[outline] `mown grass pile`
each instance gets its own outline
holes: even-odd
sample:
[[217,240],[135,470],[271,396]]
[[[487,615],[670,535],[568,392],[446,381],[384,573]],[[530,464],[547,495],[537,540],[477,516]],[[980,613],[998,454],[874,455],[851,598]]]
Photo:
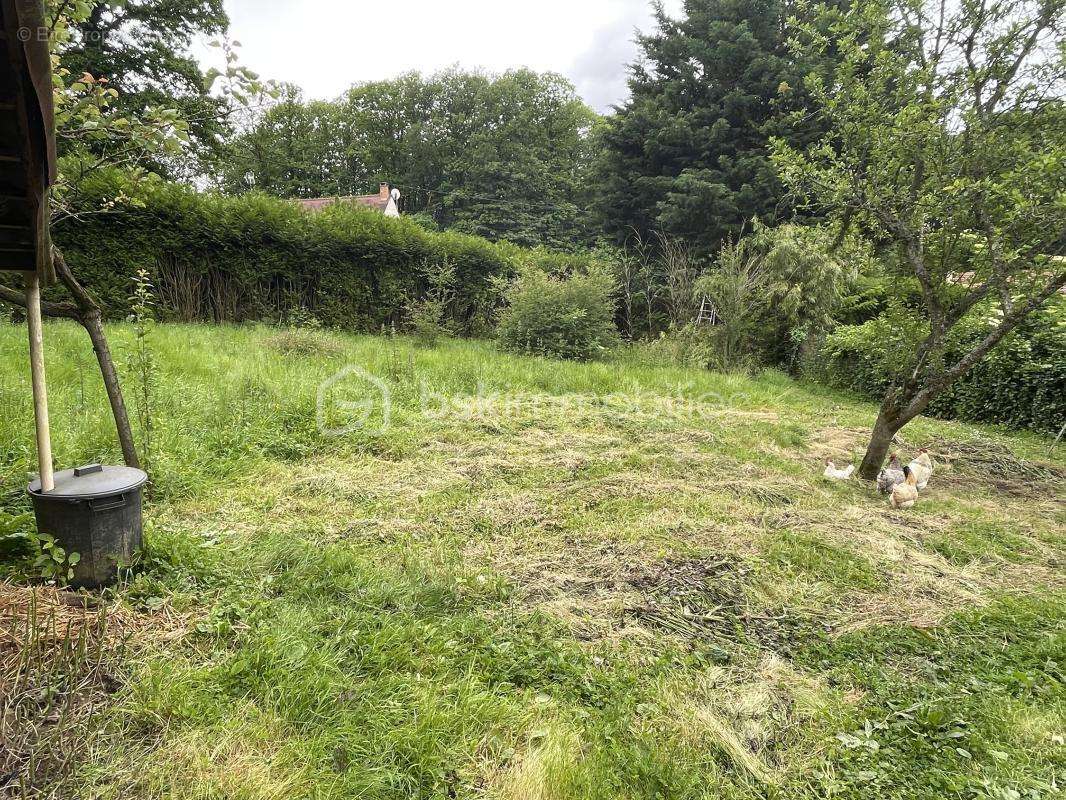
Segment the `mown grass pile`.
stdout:
[[[143,620],[126,648],[120,683],[95,717],[96,734],[69,776],[36,788],[46,796],[206,798],[493,797],[508,798],[1053,797],[1064,760],[1063,463],[1041,439],[922,419],[904,431],[908,445],[929,445],[939,466],[934,483],[913,512],[897,512],[861,483],[823,482],[822,458],[845,462],[860,451],[874,409],[769,373],[754,379],[647,364],[634,351],[588,365],[503,355],[487,344],[455,341],[424,349],[406,340],[321,334],[297,347],[267,328],[163,326],[151,333],[156,366],[150,391],[153,481],[144,562],[129,583],[104,599],[111,610]],[[80,333],[67,325],[46,330],[57,460],[64,465],[117,458],[103,395]],[[0,486],[7,511],[24,509],[23,484],[33,459],[23,330],[0,329]],[[110,329],[119,355],[133,349],[130,329]]]

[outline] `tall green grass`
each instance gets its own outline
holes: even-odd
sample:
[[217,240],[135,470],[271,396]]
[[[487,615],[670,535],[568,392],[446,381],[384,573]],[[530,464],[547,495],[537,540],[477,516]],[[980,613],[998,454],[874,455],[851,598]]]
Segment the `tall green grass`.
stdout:
[[[442,408],[440,397],[483,396],[488,407],[508,408],[506,398],[517,396],[580,396],[579,401],[620,394],[620,403],[647,403],[649,409],[684,408],[686,402],[708,407],[764,408],[793,397],[817,409],[832,401],[829,395],[807,391],[772,371],[755,380],[644,363],[638,353],[622,354],[609,360],[579,364],[501,354],[490,343],[452,340],[432,349],[420,348],[411,340],[323,333],[310,340],[310,352],[292,354],[270,327],[166,325],[153,330],[150,343],[157,367],[149,402],[153,426],[152,480],[158,497],[188,497],[273,460],[298,460],[315,454],[405,447],[414,432],[433,425]],[[104,391],[87,337],[73,323],[46,324],[46,358],[55,460],[61,469],[92,461],[118,463],[120,459]],[[0,400],[5,411],[0,424],[0,484],[12,503],[35,468],[31,398],[24,331],[15,325],[0,327]],[[319,385],[350,364],[384,380],[390,386],[394,423],[382,434],[364,435],[357,431],[340,439],[321,435],[315,419]],[[130,367],[134,344],[131,327],[113,324],[107,331],[123,378],[132,417],[137,417],[140,378]]]
[[[142,623],[120,681],[73,776],[43,790],[65,797],[278,800],[282,798],[799,798],[880,796],[906,798],[1047,797],[1062,765],[1051,738],[1066,719],[1061,670],[1062,594],[1048,574],[1062,551],[1045,496],[1001,510],[983,503],[991,490],[944,478],[937,494],[903,518],[862,485],[825,483],[812,449],[828,435],[859,441],[875,410],[771,372],[756,377],[715,374],[653,363],[638,349],[584,365],[507,355],[480,341],[445,341],[430,349],[405,339],[279,332],[268,327],[161,326],[154,331],[152,491],[143,564],[112,600]],[[49,324],[45,333],[58,466],[119,459],[103,393],[84,334],[69,324]],[[24,508],[23,484],[34,467],[24,329],[0,327],[0,486],[6,508]],[[362,429],[335,438],[317,423],[319,386],[351,365],[381,380],[393,403],[387,430],[378,406]],[[863,617],[863,603],[889,616],[922,599],[895,595],[901,589],[944,592],[944,624],[927,633],[900,621],[838,635],[831,624]],[[947,605],[979,581],[1025,594],[1009,573],[959,573],[1024,563],[1047,600],[982,594],[989,608],[955,616]],[[989,438],[1030,459],[1046,455],[1046,440],[920,419],[907,437]],[[120,324],[108,329],[121,366],[133,348],[132,330]],[[132,404],[138,377],[122,366]],[[928,582],[930,563],[942,570],[943,587]],[[902,548],[916,563],[891,559]]]

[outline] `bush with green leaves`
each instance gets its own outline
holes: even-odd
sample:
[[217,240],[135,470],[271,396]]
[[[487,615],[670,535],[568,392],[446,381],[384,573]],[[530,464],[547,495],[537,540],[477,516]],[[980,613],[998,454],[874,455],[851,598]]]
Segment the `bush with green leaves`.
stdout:
[[446,260],[439,264],[426,264],[422,271],[429,288],[421,299],[411,300],[407,305],[407,325],[411,332],[419,342],[425,345],[432,346],[442,337],[454,335],[454,328],[448,317],[449,309],[457,299],[454,288],[456,281],[455,266]]
[[596,266],[585,272],[559,276],[534,268],[527,268],[507,293],[508,306],[501,315],[498,330],[499,342],[503,348],[515,352],[578,360],[589,360],[604,354],[621,341],[615,323],[614,281],[606,270]]
[[[1066,303],[1061,301],[1019,327],[929,406],[929,415],[998,424],[1057,433],[1066,421]],[[885,393],[893,375],[907,363],[917,343],[924,335],[922,319],[902,304],[894,302],[884,314],[863,324],[843,326],[828,335],[822,347],[804,362],[804,372],[819,381],[877,400]],[[971,315],[953,331],[946,349],[938,358],[950,364],[987,333],[996,320],[994,313],[986,307]]]
[[52,534],[37,531],[34,513],[13,514],[0,510],[0,577],[23,579],[33,577],[55,582],[61,586],[74,577],[74,567],[82,560],[78,552],[67,552]]
[[723,372],[756,373],[760,364],[753,354],[741,352],[734,357],[727,355],[731,351],[728,341],[731,331],[725,326],[713,326],[704,324],[690,323],[662,333],[659,337],[636,345],[640,358],[648,362],[663,365],[674,365]]
[[842,305],[856,276],[855,265],[862,256],[854,245],[834,251],[827,229],[787,224],[772,228],[756,220],[752,232],[742,239],[725,241],[712,267],[694,283],[697,296],[711,303],[719,322],[708,332],[679,331],[674,334],[695,341],[708,351],[708,366],[721,369],[749,369],[761,363],[775,364],[791,362],[793,354],[808,339],[831,325],[833,313]]
[[0,509],[0,576],[4,576],[16,569],[22,562],[32,559],[36,552],[36,531],[35,518],[32,513],[11,514]]

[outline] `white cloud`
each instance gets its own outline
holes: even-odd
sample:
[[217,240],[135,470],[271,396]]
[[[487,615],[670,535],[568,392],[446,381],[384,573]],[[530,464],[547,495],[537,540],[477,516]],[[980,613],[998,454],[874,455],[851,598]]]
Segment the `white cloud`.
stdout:
[[[572,79],[587,102],[602,111],[626,98],[626,65],[635,58],[634,28],[648,29],[651,24],[650,0],[538,0],[535,4],[516,0],[407,0],[395,3],[360,0],[227,0],[232,38],[241,41],[241,62],[267,78],[297,83],[312,98],[334,98],[354,82],[389,78],[411,70],[430,72],[453,65],[499,72],[515,66],[562,73]],[[676,13],[682,0],[669,0],[667,10]]]

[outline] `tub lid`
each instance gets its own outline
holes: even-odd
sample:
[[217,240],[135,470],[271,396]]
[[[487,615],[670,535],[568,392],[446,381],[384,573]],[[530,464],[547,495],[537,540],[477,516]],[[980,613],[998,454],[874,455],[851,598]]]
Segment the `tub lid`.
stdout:
[[55,490],[41,494],[41,486],[39,477],[29,484],[28,490],[31,494],[52,497],[83,498],[87,499],[114,495],[140,488],[147,480],[147,474],[141,470],[123,466],[105,466],[98,464],[92,464],[58,472],[54,475]]

